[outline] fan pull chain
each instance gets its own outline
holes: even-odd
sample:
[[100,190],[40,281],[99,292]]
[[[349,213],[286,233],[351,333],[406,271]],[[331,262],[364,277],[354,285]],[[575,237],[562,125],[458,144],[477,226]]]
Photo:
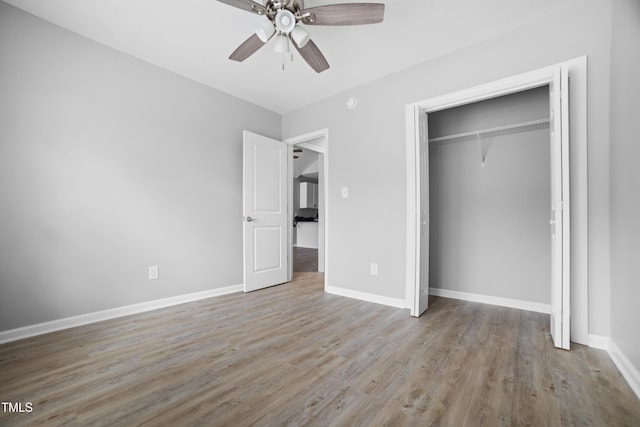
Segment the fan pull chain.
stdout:
[[290,60],[292,63],[293,59],[293,53],[291,49],[291,41],[288,35],[281,33],[281,35],[279,35],[283,38],[282,49],[282,71],[285,71],[285,61],[286,63],[285,57],[287,52],[291,53],[290,54]]
[[285,69],[285,58],[286,52],[289,46],[288,45],[288,37],[285,36],[284,33],[281,33],[281,37],[283,38],[282,47],[282,70],[284,73]]

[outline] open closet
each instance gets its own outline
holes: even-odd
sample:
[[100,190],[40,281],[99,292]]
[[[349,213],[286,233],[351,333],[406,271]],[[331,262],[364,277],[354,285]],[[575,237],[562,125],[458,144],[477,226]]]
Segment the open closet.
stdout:
[[429,308],[429,295],[435,295],[541,312],[549,314],[551,338],[555,347],[569,349],[571,339],[584,344],[588,338],[588,289],[587,116],[586,112],[587,76],[586,56],[572,60],[416,102],[406,105],[407,179],[407,225],[406,304],[412,316],[418,317]]
[[527,90],[433,112],[428,114],[429,249],[429,286],[436,290],[501,298],[545,306],[550,306],[551,240],[549,217],[551,209],[550,108],[549,85]]

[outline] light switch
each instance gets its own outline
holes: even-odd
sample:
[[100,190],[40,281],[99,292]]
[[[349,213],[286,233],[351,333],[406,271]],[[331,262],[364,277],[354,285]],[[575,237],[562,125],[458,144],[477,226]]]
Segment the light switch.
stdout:
[[373,275],[378,275],[378,264],[376,263],[371,263],[370,266],[370,274]]
[[348,187],[342,187],[341,191],[342,197],[343,199],[347,199],[349,196],[349,192]]

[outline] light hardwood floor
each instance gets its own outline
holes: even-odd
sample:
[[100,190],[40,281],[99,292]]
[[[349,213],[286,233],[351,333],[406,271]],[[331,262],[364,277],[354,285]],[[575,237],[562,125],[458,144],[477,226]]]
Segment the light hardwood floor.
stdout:
[[0,425],[47,425],[286,426],[290,425],[339,426],[494,426],[505,425],[640,426],[640,404],[605,352],[574,344],[570,352],[554,349],[548,336],[548,316],[525,311],[433,297],[429,311],[419,319],[410,318],[407,311],[323,293],[320,273],[297,273],[294,282],[248,294],[237,293],[45,335],[0,346],[0,401],[33,403],[33,413],[15,414],[0,413]]
[[318,272],[318,249],[298,247],[293,247],[293,272]]

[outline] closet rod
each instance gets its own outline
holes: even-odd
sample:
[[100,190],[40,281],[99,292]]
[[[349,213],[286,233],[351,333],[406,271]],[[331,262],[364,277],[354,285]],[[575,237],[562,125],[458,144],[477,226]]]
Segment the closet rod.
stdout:
[[429,139],[429,143],[440,143],[436,145],[444,144],[448,141],[455,139],[475,136],[480,137],[484,134],[498,132],[506,130],[513,130],[517,131],[518,129],[550,123],[550,118],[542,119],[501,126],[463,133],[432,138]]

